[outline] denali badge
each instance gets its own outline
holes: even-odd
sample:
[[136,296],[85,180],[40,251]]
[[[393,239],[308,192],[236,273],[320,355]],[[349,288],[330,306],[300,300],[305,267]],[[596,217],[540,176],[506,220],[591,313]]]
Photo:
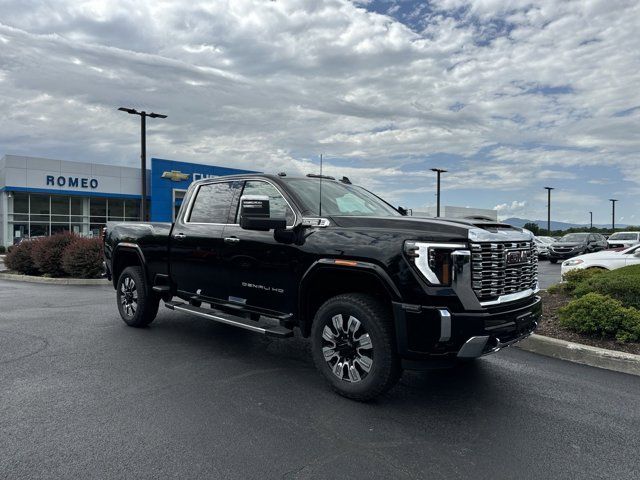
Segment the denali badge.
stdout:
[[280,293],[280,294],[284,293],[284,289],[256,284],[246,282],[242,282],[242,286],[248,288],[252,288],[268,292]]
[[506,254],[506,264],[509,265],[525,263],[528,261],[528,256],[526,251],[522,250],[523,251],[508,251]]

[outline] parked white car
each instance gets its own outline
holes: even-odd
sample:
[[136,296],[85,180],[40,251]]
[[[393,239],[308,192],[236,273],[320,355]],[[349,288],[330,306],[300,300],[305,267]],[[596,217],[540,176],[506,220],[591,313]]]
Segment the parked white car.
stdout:
[[553,237],[547,236],[538,236],[535,238],[537,238],[548,244],[550,244],[554,243],[558,241],[558,239]]
[[635,245],[640,244],[640,232],[616,232],[610,236],[607,240],[608,246],[610,248],[626,248]]
[[584,269],[595,268],[611,270],[631,265],[640,264],[640,245],[637,245],[620,251],[612,250],[604,250],[596,252],[577,256],[564,261],[561,266],[561,272],[562,278],[569,271],[577,269]]
[[547,241],[545,237],[534,237],[534,241],[537,249],[539,258],[547,258],[549,254],[549,245],[554,242]]

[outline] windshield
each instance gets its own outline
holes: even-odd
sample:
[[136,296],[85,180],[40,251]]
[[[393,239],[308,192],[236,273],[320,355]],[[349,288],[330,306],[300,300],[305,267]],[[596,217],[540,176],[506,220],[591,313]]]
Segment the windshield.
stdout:
[[609,240],[637,240],[638,236],[636,233],[615,233],[609,237]]
[[587,238],[588,234],[584,233],[571,233],[573,234],[568,234],[564,236],[559,240],[562,242],[574,242],[578,243],[585,242]]
[[[401,216],[399,212],[379,198],[362,188],[354,185],[343,184],[335,181],[325,180],[322,184],[322,215],[335,216]],[[320,190],[320,182],[318,178],[299,179],[294,178],[290,179],[283,179],[303,203],[305,208],[312,212],[320,212],[320,204],[319,200]]]

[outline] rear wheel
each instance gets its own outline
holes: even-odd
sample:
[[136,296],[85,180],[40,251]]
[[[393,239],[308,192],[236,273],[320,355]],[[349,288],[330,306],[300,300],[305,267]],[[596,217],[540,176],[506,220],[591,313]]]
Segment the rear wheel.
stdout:
[[143,327],[151,323],[156,317],[159,306],[160,298],[155,295],[147,288],[145,276],[141,267],[127,267],[120,275],[117,285],[117,301],[120,314],[124,322],[131,327]]
[[311,333],[313,358],[318,369],[336,392],[348,398],[364,401],[371,400],[394,386],[401,374],[400,362],[396,350],[390,313],[388,309],[373,297],[363,294],[347,294],[334,297],[323,304],[315,315]]

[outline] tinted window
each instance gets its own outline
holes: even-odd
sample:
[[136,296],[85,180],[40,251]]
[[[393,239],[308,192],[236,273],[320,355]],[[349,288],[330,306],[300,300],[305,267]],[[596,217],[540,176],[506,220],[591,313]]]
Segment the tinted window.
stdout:
[[633,233],[615,233],[608,238],[611,240],[636,240],[637,238],[637,234]]
[[589,234],[581,233],[571,233],[573,234],[568,234],[564,236],[559,240],[562,242],[568,242],[581,243],[586,242],[588,235]]
[[189,218],[189,222],[204,223],[218,223],[223,224],[227,223],[229,211],[234,195],[233,182],[221,182],[223,183],[206,184],[199,187]]
[[341,183],[334,181],[323,181],[322,186],[322,205],[320,205],[320,179],[285,179],[288,185],[292,188],[308,210],[320,214],[320,206],[323,215],[366,216],[401,216],[396,210],[376,196],[361,187]]
[[[251,180],[246,182],[242,195],[264,195],[269,196],[270,202],[270,218],[286,218],[288,227],[293,225],[295,216],[294,213],[278,190],[271,184],[263,181]],[[236,215],[236,223],[239,223],[238,216],[238,212]]]

